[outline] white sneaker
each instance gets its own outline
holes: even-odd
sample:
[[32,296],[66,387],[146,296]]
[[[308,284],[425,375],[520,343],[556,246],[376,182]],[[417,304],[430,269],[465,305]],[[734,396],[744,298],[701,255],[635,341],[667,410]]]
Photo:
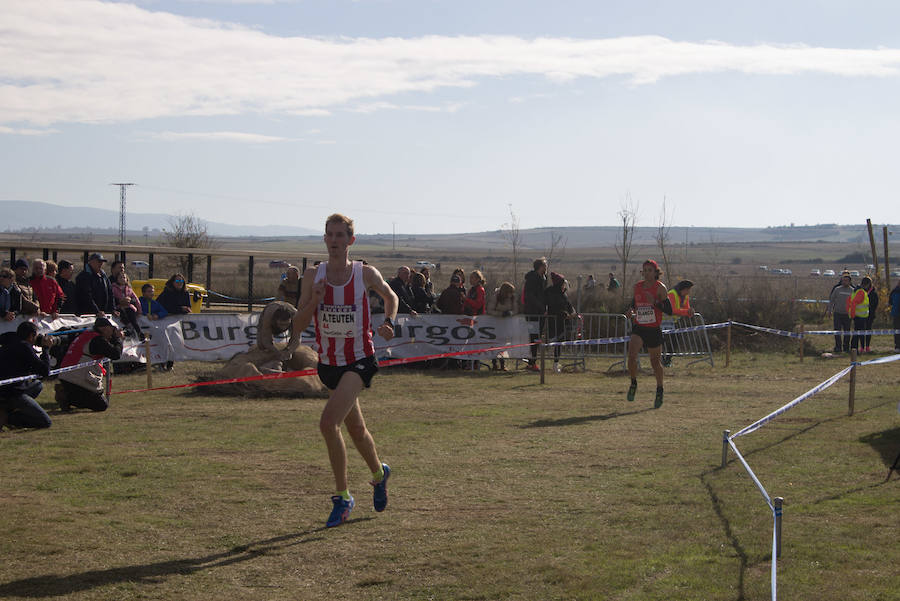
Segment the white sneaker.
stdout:
[[554,366],[554,371],[557,373],[561,373],[561,367],[559,363],[555,361]]

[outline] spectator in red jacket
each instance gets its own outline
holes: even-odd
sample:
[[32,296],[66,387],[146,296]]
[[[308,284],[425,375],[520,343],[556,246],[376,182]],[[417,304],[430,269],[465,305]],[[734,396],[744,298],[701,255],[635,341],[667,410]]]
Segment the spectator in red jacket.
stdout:
[[58,313],[64,297],[62,289],[55,279],[47,275],[46,271],[47,263],[41,259],[35,259],[32,263],[32,274],[29,282],[39,303],[40,311],[50,315],[54,320]]
[[484,314],[486,309],[484,284],[485,280],[482,274],[479,270],[474,270],[470,275],[470,288],[464,300],[465,312],[468,315],[479,315]]

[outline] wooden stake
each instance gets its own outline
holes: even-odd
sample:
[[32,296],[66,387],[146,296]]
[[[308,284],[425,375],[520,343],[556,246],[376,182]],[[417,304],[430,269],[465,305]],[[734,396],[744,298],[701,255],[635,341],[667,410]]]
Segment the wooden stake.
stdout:
[[804,324],[800,321],[799,328],[799,332],[800,336],[799,341],[799,354],[800,362],[802,363],[804,359],[804,340],[803,336],[804,332]]
[[725,367],[729,367],[730,365],[731,352],[732,332],[732,327],[731,323],[733,320],[729,317],[729,323],[727,327],[726,357],[725,363]]
[[152,371],[151,348],[151,342],[149,334],[144,342],[145,357],[146,363],[147,388],[152,388]]

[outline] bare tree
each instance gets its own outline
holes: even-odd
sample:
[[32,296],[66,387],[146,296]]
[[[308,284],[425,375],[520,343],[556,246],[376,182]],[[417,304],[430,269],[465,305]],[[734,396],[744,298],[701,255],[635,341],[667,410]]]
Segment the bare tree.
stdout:
[[674,209],[671,214],[667,212],[666,199],[664,197],[660,213],[658,225],[655,235],[655,239],[664,265],[664,271],[667,277],[671,277],[672,272],[671,270],[669,256],[669,246],[670,232],[674,214]]
[[617,214],[620,219],[622,226],[620,233],[615,242],[615,251],[621,262],[622,268],[622,280],[621,293],[624,302],[628,285],[627,279],[628,275],[627,269],[632,246],[637,215],[637,207],[628,193]]
[[[163,245],[180,248],[192,248],[203,249],[215,247],[215,242],[208,234],[206,224],[192,213],[188,213],[169,218],[169,228],[162,228]],[[190,277],[189,257],[185,255],[174,255],[168,260],[173,268]],[[202,255],[194,258],[194,266],[199,268],[207,258]]]
[[510,221],[502,226],[501,229],[504,237],[510,245],[512,249],[513,261],[513,282],[518,282],[517,267],[520,244],[521,244],[519,218],[514,212],[511,204],[507,204],[510,216]]
[[550,232],[550,245],[545,254],[548,263],[552,260],[556,251],[559,250],[560,252],[559,256],[561,257],[565,256],[565,251],[567,247],[567,238],[561,234],[557,234],[552,229]]

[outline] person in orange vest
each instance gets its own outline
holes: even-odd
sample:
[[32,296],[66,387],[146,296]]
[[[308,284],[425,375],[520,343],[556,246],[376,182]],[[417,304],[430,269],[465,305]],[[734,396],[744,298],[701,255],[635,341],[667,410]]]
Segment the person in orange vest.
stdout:
[[[103,383],[107,368],[102,363],[94,363],[79,369],[59,374],[60,383],[56,390],[56,399],[62,412],[70,412],[72,407],[86,408],[97,412],[106,410],[109,405]],[[59,367],[63,368],[94,361],[102,358],[119,359],[123,350],[122,331],[105,317],[97,317],[92,330],[81,333],[70,345]]]
[[[690,306],[690,293],[693,286],[693,282],[689,280],[682,280],[672,289],[668,291],[666,300],[662,303],[660,307],[665,314],[681,317],[690,317],[694,315],[694,311]],[[663,364],[666,368],[671,365],[671,359],[674,349],[672,343],[672,336],[668,334],[664,334],[663,340],[664,348],[662,359]]]
[[866,330],[870,311],[868,289],[871,285],[871,279],[867,276],[862,278],[860,286],[854,289],[847,301],[847,313],[853,321],[853,327],[854,331],[850,343],[852,349],[859,351],[860,339],[865,337],[857,335],[857,332]]

